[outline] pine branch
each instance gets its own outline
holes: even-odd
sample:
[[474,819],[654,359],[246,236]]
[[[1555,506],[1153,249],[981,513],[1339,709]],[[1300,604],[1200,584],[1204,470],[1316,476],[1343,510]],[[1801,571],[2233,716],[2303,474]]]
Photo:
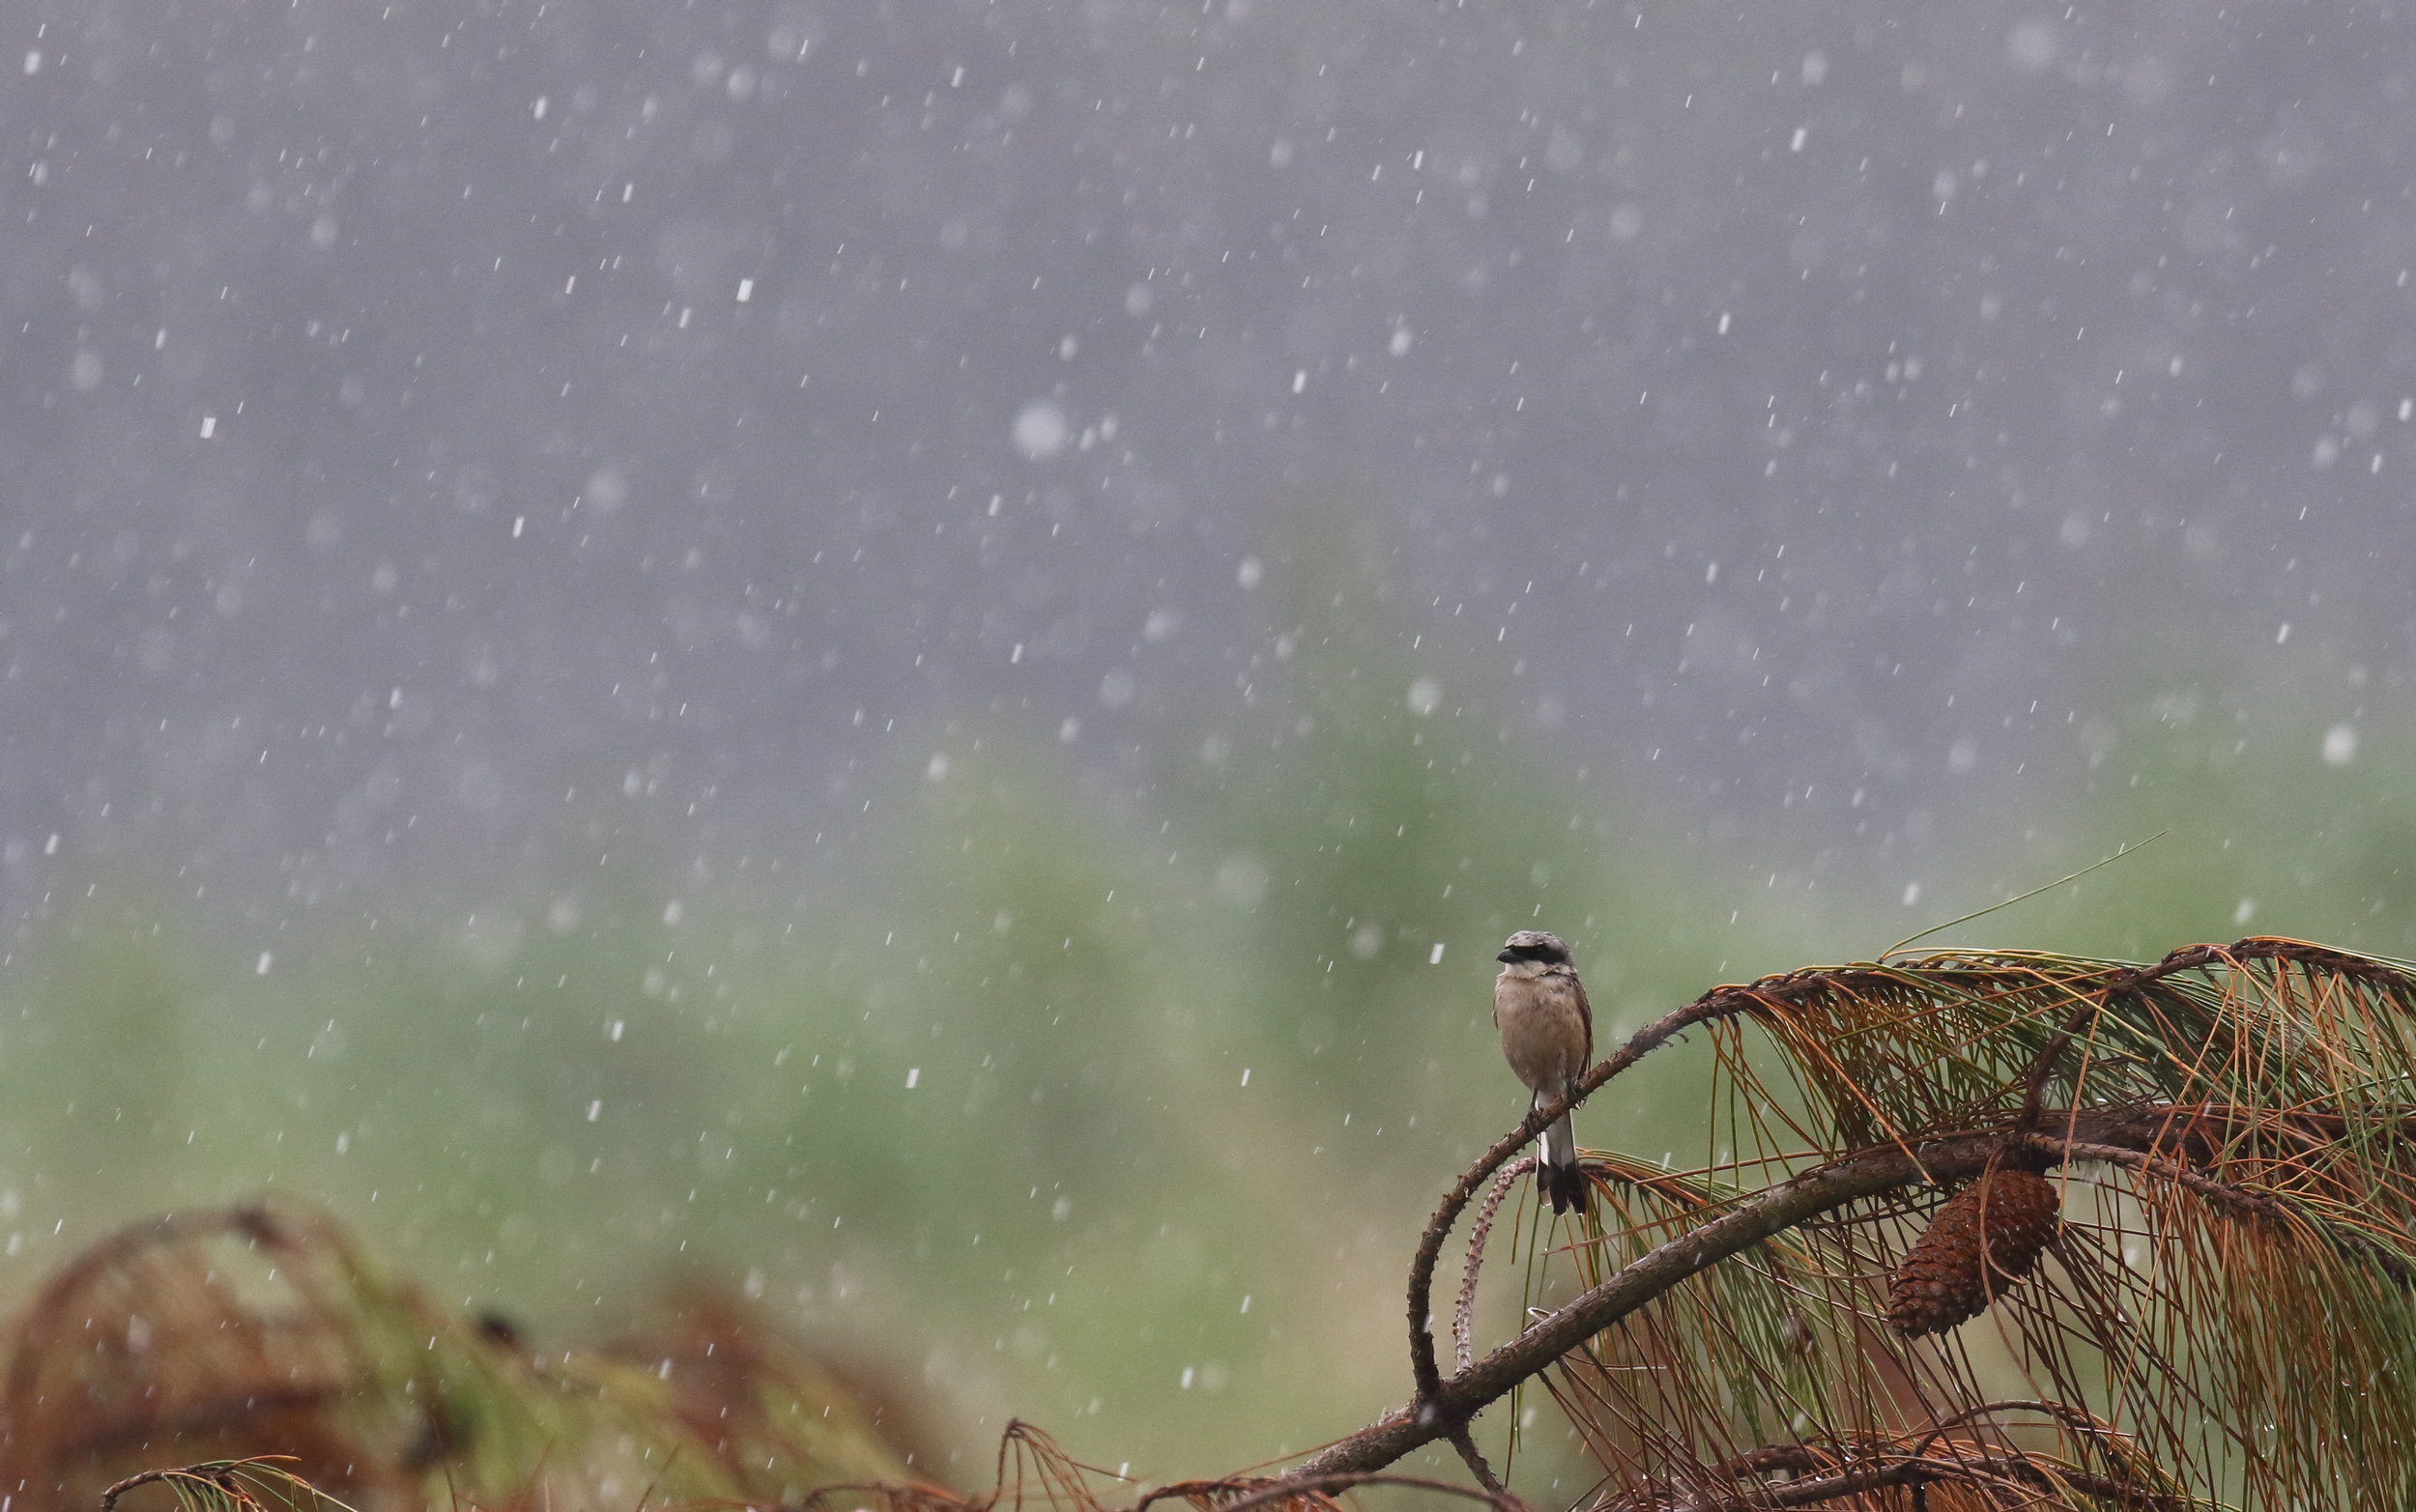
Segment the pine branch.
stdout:
[[1899,969],[1862,965],[1816,969],[1766,978],[1747,985],[1718,986],[1637,1031],[1620,1050],[1589,1070],[1566,1097],[1541,1103],[1478,1158],[1447,1194],[1424,1229],[1410,1268],[1407,1310],[1412,1366],[1421,1411],[1429,1414],[1452,1410],[1436,1395],[1440,1381],[1432,1330],[1432,1284],[1442,1249],[1461,1214],[1493,1172],[1565,1113],[1581,1104],[1605,1084],[1687,1029],[1748,1013],[1774,1013],[1793,1001],[1863,984],[1893,984],[1901,979]]
[[[1452,1375],[1412,1404],[1310,1456],[1294,1472],[1302,1476],[1371,1472],[1430,1442],[1449,1439],[1476,1413],[1687,1279],[1785,1231],[1863,1199],[1922,1183],[1952,1184],[1980,1174],[2012,1144],[2030,1151],[2052,1165],[2089,1160],[2119,1164],[2189,1190],[2229,1213],[2293,1229],[2303,1226],[2300,1216],[2283,1197],[2191,1170],[2173,1158],[2205,1157],[2204,1130],[2232,1122],[2231,1109],[2165,1107],[2053,1110],[2042,1116],[2040,1132],[1997,1129],[1960,1133],[1920,1142],[1874,1147],[1774,1184],[1740,1201],[1723,1213],[1654,1247],[1482,1358]],[[2327,1229],[2318,1230],[2336,1248],[2405,1283],[2412,1273],[2407,1262],[2370,1239]]]
[[1294,1472],[1304,1477],[1375,1470],[1436,1440],[1592,1337],[1701,1270],[1820,1214],[1878,1193],[1928,1180],[1954,1181],[1977,1174],[2003,1145],[2003,1135],[1991,1132],[1925,1143],[1915,1152],[1895,1146],[1878,1147],[1771,1186],[1693,1231],[1665,1242],[1535,1325],[1527,1332],[1422,1394],[1418,1402],[1309,1457]]

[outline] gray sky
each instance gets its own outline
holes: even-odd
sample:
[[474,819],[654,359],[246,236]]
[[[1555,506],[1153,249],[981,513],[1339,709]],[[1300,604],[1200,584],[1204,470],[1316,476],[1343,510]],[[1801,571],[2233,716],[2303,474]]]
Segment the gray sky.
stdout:
[[1505,726],[1700,842],[1707,868],[1819,873],[1882,899],[1984,838],[2031,881],[2111,846],[2076,802],[2157,725],[2345,764],[2404,729],[2411,606],[2411,46],[2377,7],[1788,5],[1737,15],[1693,7],[1038,3],[366,6],[13,7],[0,151],[8,385],[1,392],[0,834],[18,908],[69,867],[135,865],[264,919],[498,884],[621,844],[669,866],[780,863],[802,886],[842,874],[880,783],[984,730],[1025,734],[1145,807],[1149,772],[1281,693],[1282,587],[1309,520],[1350,512],[1439,718]]

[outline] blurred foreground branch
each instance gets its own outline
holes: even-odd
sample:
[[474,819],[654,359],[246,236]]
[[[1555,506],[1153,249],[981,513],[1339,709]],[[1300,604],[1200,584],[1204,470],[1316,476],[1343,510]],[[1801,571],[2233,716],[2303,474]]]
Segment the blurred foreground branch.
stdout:
[[319,1512],[320,1501],[375,1512],[478,1505],[545,1505],[559,1512],[626,1512],[648,1494],[676,1502],[779,1503],[834,1481],[902,1478],[914,1456],[894,1444],[882,1403],[810,1355],[770,1320],[734,1298],[699,1290],[676,1297],[666,1317],[600,1347],[537,1353],[502,1321],[453,1314],[386,1270],[328,1215],[292,1206],[248,1206],[152,1219],[103,1239],[51,1278],[0,1332],[0,1478],[17,1510],[89,1508],[161,1485],[190,1512]]

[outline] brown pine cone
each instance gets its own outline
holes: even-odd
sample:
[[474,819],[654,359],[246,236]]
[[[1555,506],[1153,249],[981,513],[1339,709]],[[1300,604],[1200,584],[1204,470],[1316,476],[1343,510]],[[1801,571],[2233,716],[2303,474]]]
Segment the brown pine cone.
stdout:
[[[1925,1231],[1889,1276],[1888,1319],[1894,1329],[1909,1339],[1944,1331],[1983,1312],[1993,1295],[1999,1295],[2029,1272],[2057,1229],[2058,1195],[2055,1184],[2033,1171],[1998,1167],[1966,1187],[1937,1212]],[[1994,1275],[1982,1274],[1983,1248]]]

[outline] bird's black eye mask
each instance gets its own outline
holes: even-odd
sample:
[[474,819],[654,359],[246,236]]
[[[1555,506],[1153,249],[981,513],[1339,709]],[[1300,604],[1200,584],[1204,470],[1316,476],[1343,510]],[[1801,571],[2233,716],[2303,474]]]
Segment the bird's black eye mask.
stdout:
[[1542,946],[1517,946],[1507,948],[1497,956],[1497,959],[1505,962],[1566,963],[1568,956],[1564,954]]

